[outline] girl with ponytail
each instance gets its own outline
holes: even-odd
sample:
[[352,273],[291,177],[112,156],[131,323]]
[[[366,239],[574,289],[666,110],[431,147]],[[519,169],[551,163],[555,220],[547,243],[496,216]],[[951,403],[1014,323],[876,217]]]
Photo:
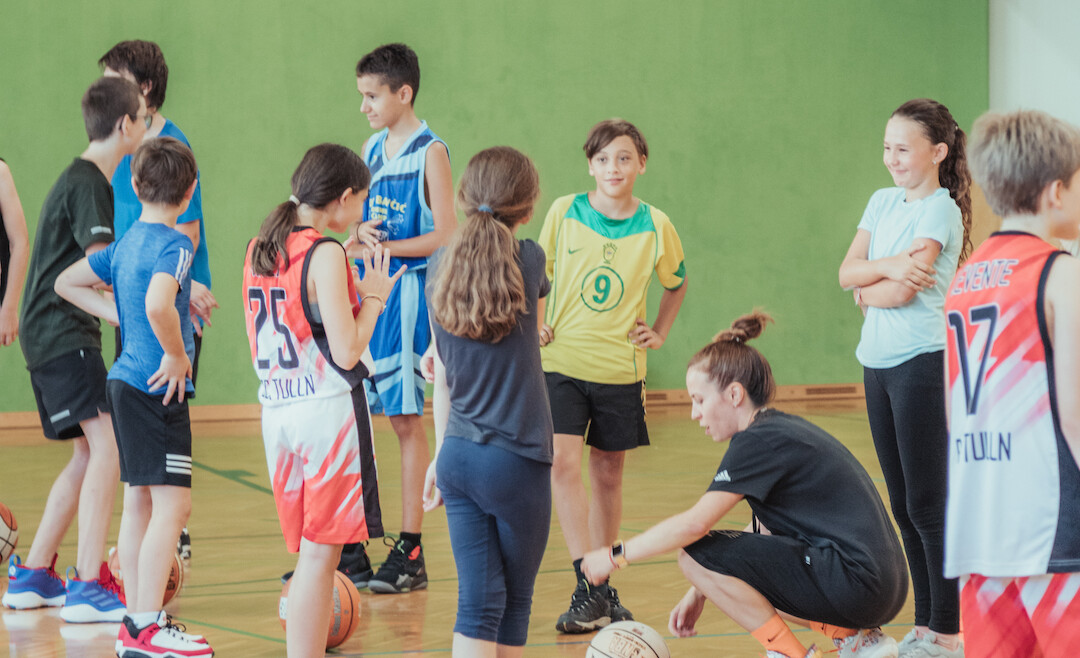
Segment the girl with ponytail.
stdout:
[[362,382],[369,372],[361,360],[384,302],[406,268],[389,275],[390,253],[377,245],[364,259],[367,274],[361,282],[355,269],[349,267],[343,246],[323,231],[342,232],[362,216],[370,175],[361,158],[344,146],[325,143],[308,150],[292,178],[292,194],[265,219],[258,236],[249,243],[244,271],[244,306],[252,360],[259,379],[264,443],[279,519],[289,551],[300,554],[291,580],[287,612],[287,653],[292,656],[324,655],[334,575],[344,544],[383,536],[379,505],[370,420]]
[[856,356],[864,367],[865,394],[872,435],[890,496],[892,510],[905,546],[914,589],[915,625],[900,645],[899,658],[922,656],[963,657],[963,648],[959,638],[959,605],[957,581],[944,578],[944,522],[946,495],[947,435],[944,401],[945,295],[959,262],[970,253],[971,199],[965,135],[945,106],[930,99],[916,99],[900,105],[886,124],[883,159],[896,187],[879,190],[872,196],[839,271],[840,286],[852,291],[865,316]]
[[[763,644],[767,658],[821,658],[822,652],[814,646],[805,648],[783,619],[817,630],[833,641],[841,658],[896,656],[896,642],[879,629],[897,614],[907,598],[903,553],[876,487],[857,459],[837,440],[808,421],[767,407],[776,389],[768,360],[747,342],[759,336],[771,318],[762,311],[740,317],[691,358],[685,380],[692,403],[691,415],[714,441],[729,444],[707,491],[692,507],[623,542],[584,555],[582,570],[592,584],[603,582],[613,570],[678,549],[678,564],[692,586],[670,614],[669,630],[678,637],[691,637],[708,600]],[[753,513],[753,522],[742,531],[712,530],[721,519],[745,498]]]
[[515,239],[515,231],[530,219],[539,193],[538,173],[529,158],[510,147],[484,149],[470,160],[462,177],[456,202],[467,218],[446,247],[436,251],[430,259],[427,296],[434,340],[436,454],[428,470],[424,491],[425,511],[444,504],[459,581],[458,608],[453,640],[454,657],[520,657],[526,641],[534,583],[548,539],[551,505],[552,422],[539,351],[539,326],[550,285],[545,272],[546,254],[534,241]]

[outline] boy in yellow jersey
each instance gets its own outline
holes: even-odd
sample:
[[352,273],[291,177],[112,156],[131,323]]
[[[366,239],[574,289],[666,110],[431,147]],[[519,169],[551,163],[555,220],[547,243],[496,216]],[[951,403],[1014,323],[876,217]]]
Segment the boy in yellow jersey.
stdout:
[[[556,509],[574,566],[577,582],[568,611],[559,618],[555,628],[564,633],[587,633],[615,621],[632,619],[631,613],[620,604],[616,591],[607,584],[591,586],[580,571],[584,553],[616,542],[622,509],[622,477],[625,451],[649,444],[644,410],[646,350],[662,347],[686,294],[686,279],[681,242],[667,215],[633,196],[635,177],[645,172],[648,149],[644,137],[630,122],[611,118],[592,127],[584,148],[597,189],[556,199],[548,213],[539,240],[547,255],[547,274],[552,283],[540,331],[541,352],[554,422],[554,458],[551,486]],[[654,271],[665,290],[655,322],[651,326],[645,321],[647,290]],[[589,461],[591,497],[587,496],[580,468],[586,444],[590,446]]]

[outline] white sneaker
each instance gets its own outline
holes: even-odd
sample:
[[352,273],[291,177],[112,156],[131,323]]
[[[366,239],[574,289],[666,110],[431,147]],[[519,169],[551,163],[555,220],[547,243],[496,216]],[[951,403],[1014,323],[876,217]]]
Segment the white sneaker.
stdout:
[[[812,645],[807,652],[802,658],[823,658],[823,654],[820,650],[816,648],[816,645]],[[770,650],[766,652],[766,658],[797,658],[787,656],[779,652]]]
[[962,641],[956,650],[951,650],[936,643],[937,635],[932,632],[927,632],[920,638],[913,628],[903,639],[899,645],[899,658],[964,658],[964,647]]
[[839,652],[837,658],[898,658],[898,644],[894,639],[887,635],[879,628],[860,630],[857,634],[841,640],[833,640]]

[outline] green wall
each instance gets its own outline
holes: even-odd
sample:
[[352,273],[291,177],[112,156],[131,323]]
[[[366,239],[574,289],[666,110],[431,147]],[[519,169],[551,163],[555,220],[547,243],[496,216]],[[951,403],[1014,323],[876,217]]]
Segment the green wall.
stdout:
[[[450,146],[455,182],[471,154],[489,145],[510,144],[532,155],[540,169],[543,192],[537,215],[557,196],[591,188],[581,145],[591,124],[616,115],[634,121],[648,138],[652,155],[636,192],[671,215],[683,239],[690,285],[685,305],[666,346],[651,358],[650,388],[679,388],[691,353],[740,313],[762,305],[778,320],[760,341],[780,384],[848,382],[862,378],[853,354],[862,318],[836,282],[836,271],[870,193],[891,183],[880,161],[881,136],[888,113],[908,98],[928,95],[948,104],[964,128],[988,105],[987,2],[913,0],[904,2],[747,0],[470,2],[423,0],[388,3],[361,1],[208,0],[71,3],[8,2],[0,13],[0,154],[12,167],[33,235],[41,202],[58,173],[86,146],[78,99],[98,73],[95,62],[116,41],[137,37],[161,44],[172,72],[163,112],[188,133],[203,173],[205,215],[219,309],[205,341],[197,404],[252,403],[256,389],[244,333],[239,287],[244,246],[270,209],[289,195],[288,179],[307,146],[333,140],[358,148],[371,131],[361,112],[353,71],[357,58],[380,43],[403,40],[418,50],[423,74],[417,109]],[[20,350],[0,348],[0,412],[35,408]],[[660,287],[654,284],[649,311],[654,315]],[[538,220],[523,231],[532,238],[540,231]]]

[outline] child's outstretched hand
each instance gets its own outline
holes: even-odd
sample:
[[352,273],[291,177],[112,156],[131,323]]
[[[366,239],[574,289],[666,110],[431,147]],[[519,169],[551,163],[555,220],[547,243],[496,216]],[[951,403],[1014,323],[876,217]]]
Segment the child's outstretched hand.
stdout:
[[403,265],[391,276],[389,272],[390,264],[390,253],[388,249],[384,249],[381,245],[375,245],[373,252],[364,255],[362,259],[366,271],[363,280],[356,282],[357,290],[361,298],[369,296],[375,296],[382,300],[384,305],[396,283],[406,270],[407,266]]
[[637,318],[634,327],[628,334],[629,339],[636,347],[656,349],[660,348],[664,343],[665,337],[656,332],[641,318]]
[[167,406],[175,392],[177,396],[177,400],[182,402],[186,391],[186,379],[190,377],[192,373],[191,363],[186,354],[175,356],[165,353],[162,358],[158,369],[147,381],[151,393],[167,384],[167,388],[162,403]]

